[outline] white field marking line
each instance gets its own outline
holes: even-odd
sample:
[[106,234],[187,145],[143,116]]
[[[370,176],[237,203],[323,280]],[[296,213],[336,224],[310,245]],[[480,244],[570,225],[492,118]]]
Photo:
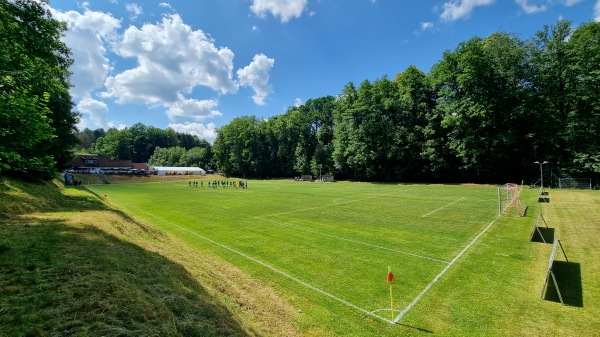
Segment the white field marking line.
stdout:
[[[352,198],[356,196],[345,196],[347,197],[342,197],[334,199],[332,202],[337,205],[340,204],[350,203],[353,202],[362,200],[366,200],[364,198],[362,199],[352,200],[344,201],[344,199]],[[389,193],[385,194],[369,194],[371,199],[372,198],[373,198],[385,196],[393,194],[394,193]],[[362,195],[357,195],[360,196],[364,196]],[[406,190],[401,190],[404,191]]]
[[402,310],[394,320],[394,323],[397,323],[408,311],[414,307],[430,288],[434,285],[461,256],[482,236],[500,217],[499,215],[491,222],[460,252],[440,273],[423,289],[409,305]]
[[[402,190],[398,192],[378,195],[373,196],[366,198],[353,200],[345,202],[338,202],[334,201],[338,199],[333,200],[333,205],[340,205],[358,202],[372,199],[384,196],[388,196],[390,195],[397,194],[400,192],[404,192],[412,190],[413,189],[405,189],[407,190]],[[307,211],[311,210],[324,208],[332,206],[332,204],[328,204],[326,205],[318,206],[295,210],[284,212],[269,214],[263,215],[263,217],[266,217],[275,216],[294,213]]]
[[395,323],[390,320],[377,315],[352,303],[351,303],[325,291],[316,287],[293,276],[268,264],[239,251],[225,245],[202,235],[189,229],[176,224],[153,214],[131,204],[126,204],[159,220],[178,228],[191,234],[223,248],[254,262],[267,268],[306,287],[335,300],[350,307],[368,315],[392,324]]
[[307,232],[344,241],[358,244],[363,245],[370,247],[389,251],[418,258],[439,262],[446,264],[450,263],[450,262],[426,256],[416,254],[408,252],[397,250],[385,247],[371,244],[355,240],[324,233],[300,227],[279,222],[269,219],[261,217],[254,217],[255,219],[260,220],[271,223],[277,225],[281,227],[285,227]]
[[452,202],[437,209],[426,214],[422,215],[421,214],[421,218],[426,217],[434,213],[452,205],[466,198],[464,197],[462,197]]

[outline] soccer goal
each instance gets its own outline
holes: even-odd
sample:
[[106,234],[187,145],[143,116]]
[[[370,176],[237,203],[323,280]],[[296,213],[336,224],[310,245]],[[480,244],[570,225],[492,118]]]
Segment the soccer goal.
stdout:
[[591,180],[591,178],[559,178],[559,188],[562,189],[592,189]]
[[526,212],[527,208],[520,200],[520,193],[521,189],[519,185],[514,183],[508,183],[498,187],[498,211],[500,215],[504,215],[519,214],[520,216],[524,216]]

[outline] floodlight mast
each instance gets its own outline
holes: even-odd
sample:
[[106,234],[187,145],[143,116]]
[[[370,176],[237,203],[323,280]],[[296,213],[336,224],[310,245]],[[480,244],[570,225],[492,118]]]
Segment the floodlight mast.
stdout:
[[320,164],[318,165],[319,169],[319,181],[323,182],[322,181],[322,176],[321,174],[322,164]]
[[540,171],[541,179],[540,178],[541,185],[542,190],[544,186],[543,183],[543,166],[544,164],[548,164],[550,162],[546,161],[541,162],[539,161],[535,161],[534,163],[539,165],[540,167]]

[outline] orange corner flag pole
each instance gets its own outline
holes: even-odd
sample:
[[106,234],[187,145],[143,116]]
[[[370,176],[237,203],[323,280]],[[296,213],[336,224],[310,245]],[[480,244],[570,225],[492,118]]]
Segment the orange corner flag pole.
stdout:
[[388,270],[387,281],[389,285],[390,290],[390,294],[391,314],[391,318],[392,324],[394,321],[394,306],[393,299],[392,282],[394,278],[394,276],[391,271],[391,267],[388,267]]

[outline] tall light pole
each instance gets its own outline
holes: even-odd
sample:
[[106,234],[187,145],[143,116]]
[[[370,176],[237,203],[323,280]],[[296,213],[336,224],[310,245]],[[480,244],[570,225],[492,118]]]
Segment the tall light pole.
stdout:
[[540,182],[541,180],[541,187],[543,190],[543,165],[549,163],[548,161],[542,161],[544,162],[536,161],[535,164],[539,164],[540,168],[540,173],[541,177]]
[[318,165],[319,169],[319,180],[322,181],[321,168],[322,170],[322,164],[320,164]]

